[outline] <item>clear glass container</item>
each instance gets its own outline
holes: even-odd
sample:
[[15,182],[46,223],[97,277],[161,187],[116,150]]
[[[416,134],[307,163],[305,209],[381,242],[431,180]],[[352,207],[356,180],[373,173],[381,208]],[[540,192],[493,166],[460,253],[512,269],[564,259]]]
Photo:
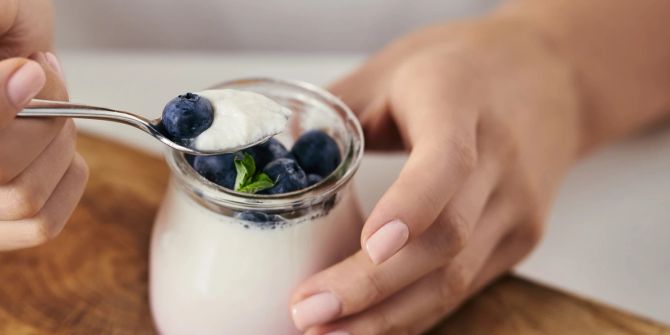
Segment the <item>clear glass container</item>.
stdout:
[[[334,138],[340,147],[343,162],[332,174],[321,182],[306,189],[279,195],[252,195],[235,192],[212,183],[195,172],[182,154],[172,151],[167,152],[166,159],[172,171],[170,184],[157,216],[152,236],[150,256],[150,295],[152,314],[161,334],[291,335],[300,333],[292,324],[289,305],[290,296],[299,283],[312,274],[348,256],[359,248],[359,235],[363,220],[350,180],[358,168],[363,152],[363,139],[361,127],[352,112],[338,99],[320,88],[301,82],[259,78],[231,81],[214,87],[248,90],[264,94],[293,110],[288,130],[276,137],[289,148],[302,133],[311,129],[322,129]],[[243,217],[257,217],[247,222]]]

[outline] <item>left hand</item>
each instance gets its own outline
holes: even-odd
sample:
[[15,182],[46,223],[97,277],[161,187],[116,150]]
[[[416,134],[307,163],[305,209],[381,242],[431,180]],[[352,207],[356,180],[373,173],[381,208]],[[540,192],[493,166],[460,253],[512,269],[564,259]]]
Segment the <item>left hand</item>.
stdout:
[[410,151],[409,159],[397,179],[377,204],[364,226],[361,239],[362,250],[345,260],[309,278],[296,291],[292,301],[294,322],[307,334],[418,334],[432,327],[478,290],[508,270],[530,252],[540,238],[545,218],[560,180],[579,154],[581,125],[579,93],[572,67],[543,35],[527,24],[510,19],[490,17],[479,21],[428,28],[397,41],[374,57],[365,65],[332,87],[359,115],[365,131],[368,148],[390,150],[405,148]]

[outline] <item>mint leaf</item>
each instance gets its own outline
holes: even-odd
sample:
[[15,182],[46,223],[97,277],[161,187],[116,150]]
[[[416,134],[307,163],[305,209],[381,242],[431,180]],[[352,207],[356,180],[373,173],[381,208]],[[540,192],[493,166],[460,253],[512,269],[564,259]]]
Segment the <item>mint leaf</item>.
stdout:
[[274,182],[272,180],[267,174],[263,173],[256,174],[256,167],[255,162],[252,156],[244,152],[240,159],[239,155],[234,158],[234,162],[237,173],[234,188],[235,191],[246,193],[254,193],[274,186]]
[[268,175],[264,173],[260,173],[253,178],[253,181],[237,190],[237,191],[247,193],[255,193],[262,190],[273,187],[274,183]]
[[252,156],[246,153],[243,153],[243,157],[240,159],[237,155],[234,159],[234,162],[237,174],[236,177],[234,188],[235,191],[239,191],[239,189],[250,183],[253,178],[256,171],[256,168],[254,160]]

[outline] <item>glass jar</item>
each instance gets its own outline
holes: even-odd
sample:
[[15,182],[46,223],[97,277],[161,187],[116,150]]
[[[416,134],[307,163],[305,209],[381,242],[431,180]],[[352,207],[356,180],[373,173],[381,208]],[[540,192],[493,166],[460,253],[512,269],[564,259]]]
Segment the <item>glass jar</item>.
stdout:
[[290,296],[299,283],[312,274],[348,256],[359,248],[359,236],[363,219],[350,180],[358,168],[363,152],[363,139],[361,127],[352,112],[340,100],[318,87],[300,82],[261,78],[240,80],[224,83],[215,87],[248,90],[263,94],[293,110],[288,129],[275,137],[289,148],[302,133],[311,129],[323,129],[337,141],[343,160],[338,168],[321,182],[306,189],[279,195],[256,195],[239,193],[216,185],[195,172],[184,155],[174,151],[167,152],[166,159],[172,171],[171,181],[155,222],[152,236],[150,256],[150,298],[153,317],[161,334],[291,335],[300,333],[292,324],[289,305]]

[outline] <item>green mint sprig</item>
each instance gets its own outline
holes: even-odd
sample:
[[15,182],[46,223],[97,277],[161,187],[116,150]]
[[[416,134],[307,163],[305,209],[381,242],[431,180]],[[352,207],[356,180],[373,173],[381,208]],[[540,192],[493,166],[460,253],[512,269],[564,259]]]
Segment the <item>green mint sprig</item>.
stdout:
[[264,173],[256,173],[256,166],[253,157],[247,153],[243,153],[242,159],[237,156],[234,158],[234,162],[237,174],[234,187],[235,191],[246,193],[254,193],[273,187],[274,183],[268,175]]

